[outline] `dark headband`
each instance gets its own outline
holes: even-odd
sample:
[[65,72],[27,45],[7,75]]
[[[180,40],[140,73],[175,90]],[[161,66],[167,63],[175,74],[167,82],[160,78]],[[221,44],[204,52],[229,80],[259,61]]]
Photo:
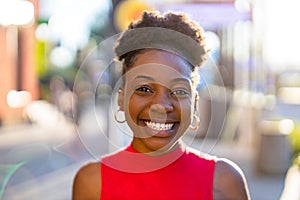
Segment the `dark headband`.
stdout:
[[200,66],[205,59],[206,52],[203,46],[202,46],[190,37],[182,33],[169,29],[158,27],[145,27],[141,28],[137,28],[128,30],[122,33],[117,43],[115,50],[117,57],[120,57],[125,54],[134,50],[150,48],[159,49],[169,51],[179,55],[183,57],[193,65],[196,66]]

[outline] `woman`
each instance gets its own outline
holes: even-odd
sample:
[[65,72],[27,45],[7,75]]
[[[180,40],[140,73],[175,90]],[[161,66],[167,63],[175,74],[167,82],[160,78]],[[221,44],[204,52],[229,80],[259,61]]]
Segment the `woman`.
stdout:
[[[123,82],[120,87],[118,97],[119,112],[124,112],[126,121],[133,133],[133,138],[130,145],[116,153],[102,157],[101,162],[88,164],[79,170],[74,180],[73,199],[193,199],[249,199],[246,181],[240,169],[233,163],[228,160],[217,158],[213,156],[205,156],[188,148],[181,142],[181,138],[188,129],[196,129],[199,125],[199,119],[197,115],[197,97],[196,87],[198,82],[197,67],[201,65],[206,55],[203,42],[203,34],[201,28],[182,13],[174,13],[170,12],[162,15],[156,12],[144,12],[140,20],[130,24],[128,30],[122,34],[115,49],[118,59],[123,62]],[[116,114],[116,120],[120,122]]]

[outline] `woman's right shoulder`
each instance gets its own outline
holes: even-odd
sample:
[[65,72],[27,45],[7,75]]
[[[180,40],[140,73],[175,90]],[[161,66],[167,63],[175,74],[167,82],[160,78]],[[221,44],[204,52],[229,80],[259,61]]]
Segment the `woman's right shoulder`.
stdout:
[[91,174],[100,173],[101,165],[101,163],[99,162],[92,162],[88,163],[83,166],[78,170],[77,174],[84,174],[86,175]]
[[100,199],[101,187],[101,166],[100,162],[93,162],[85,165],[80,168],[77,172],[74,179],[73,188],[73,200],[86,199]]

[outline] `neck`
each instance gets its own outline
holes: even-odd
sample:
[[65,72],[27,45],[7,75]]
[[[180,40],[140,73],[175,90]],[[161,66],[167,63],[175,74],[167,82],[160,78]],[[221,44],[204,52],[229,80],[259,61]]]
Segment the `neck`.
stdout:
[[169,146],[165,146],[161,148],[157,149],[152,149],[147,146],[138,139],[140,138],[134,138],[131,144],[132,148],[136,151],[140,153],[146,154],[150,156],[159,156],[170,153],[174,151],[182,146],[182,142],[183,141],[179,140],[175,143]]

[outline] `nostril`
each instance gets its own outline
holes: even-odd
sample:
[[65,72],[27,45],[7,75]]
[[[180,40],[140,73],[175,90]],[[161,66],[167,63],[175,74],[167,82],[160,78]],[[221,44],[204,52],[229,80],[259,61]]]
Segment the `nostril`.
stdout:
[[164,107],[160,104],[153,104],[152,106],[151,104],[150,110],[153,111],[161,111],[165,112],[165,111]]
[[154,112],[165,113],[169,112],[173,110],[173,107],[170,105],[154,104],[152,106],[151,104],[150,111]]

